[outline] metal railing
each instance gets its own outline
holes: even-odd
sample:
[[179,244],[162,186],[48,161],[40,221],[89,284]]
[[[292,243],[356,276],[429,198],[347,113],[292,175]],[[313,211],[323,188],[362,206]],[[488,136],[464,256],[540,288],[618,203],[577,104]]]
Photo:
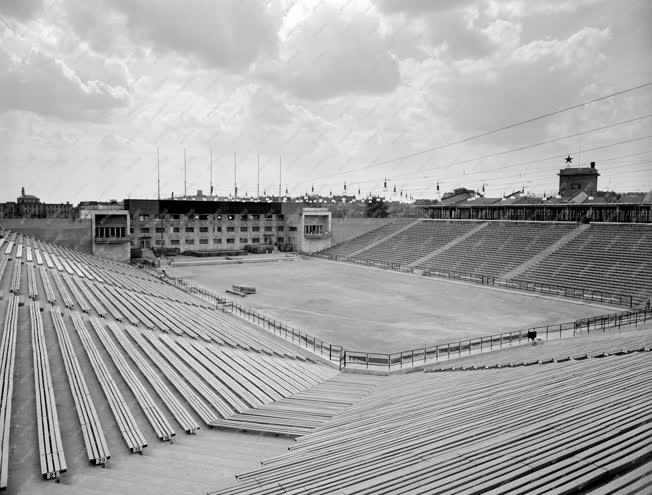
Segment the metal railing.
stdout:
[[340,370],[345,368],[364,369],[373,369],[390,372],[395,370],[448,360],[478,353],[501,349],[526,343],[530,332],[536,332],[536,337],[545,340],[556,340],[594,332],[604,332],[611,328],[620,328],[644,323],[652,319],[652,310],[648,299],[645,306],[632,310],[591,317],[553,325],[545,325],[442,344],[422,347],[394,353],[380,353],[346,350],[340,345],[331,344],[309,334],[296,329],[248,307],[240,305],[228,299],[221,297],[202,287],[189,285],[182,278],[163,277],[170,283],[189,293],[197,295],[214,304],[215,308],[238,315],[279,336],[330,361],[338,363]]
[[214,305],[216,309],[232,313],[251,321],[264,329],[316,354],[331,361],[339,362],[344,350],[342,346],[329,343],[307,333],[294,328],[245,306],[240,305],[230,300],[220,296],[205,288],[188,284],[184,279],[180,278],[167,276],[162,279],[184,291],[198,296]]
[[642,308],[637,310],[597,316],[554,325],[547,325],[503,333],[472,339],[466,339],[455,342],[419,348],[393,353],[374,353],[345,350],[341,360],[341,369],[346,367],[382,369],[389,371],[457,358],[488,351],[501,349],[528,342],[528,332],[536,331],[536,337],[545,340],[554,340],[598,332],[604,332],[611,328],[618,328],[645,323],[652,318],[652,308]]
[[584,288],[571,287],[560,285],[514,279],[510,280],[504,280],[496,277],[474,273],[469,273],[446,270],[419,269],[401,263],[361,258],[322,254],[317,253],[312,256],[338,261],[342,261],[367,266],[420,275],[426,277],[433,277],[464,281],[478,284],[526,291],[603,303],[633,308],[642,298],[624,294]]
[[328,360],[339,362],[344,352],[343,346],[331,344],[309,334],[298,330],[249,308],[230,301],[229,309],[235,314],[251,321],[263,328],[279,336]]

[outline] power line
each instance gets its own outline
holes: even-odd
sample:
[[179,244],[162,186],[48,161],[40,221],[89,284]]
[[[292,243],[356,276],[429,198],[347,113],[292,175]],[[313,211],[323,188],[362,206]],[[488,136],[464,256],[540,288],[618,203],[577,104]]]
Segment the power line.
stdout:
[[646,87],[652,86],[652,82],[648,82],[640,85],[622,90],[574,105],[541,115],[524,120],[495,129],[448,143],[413,153],[404,155],[380,162],[378,162],[361,167],[354,170],[339,172],[338,175],[352,171],[358,171],[363,169],[372,168],[411,158],[453,146],[459,144],[490,135],[522,125],[540,120],[572,110],[601,101]]

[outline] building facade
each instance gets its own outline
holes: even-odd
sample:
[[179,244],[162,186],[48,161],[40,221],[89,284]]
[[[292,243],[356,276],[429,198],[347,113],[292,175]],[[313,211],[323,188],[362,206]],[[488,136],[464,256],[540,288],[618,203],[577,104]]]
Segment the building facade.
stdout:
[[21,190],[21,196],[17,198],[16,202],[7,202],[0,205],[0,218],[72,218],[73,214],[73,206],[69,203],[42,203],[38,197],[24,193],[26,192],[24,186]]
[[274,245],[289,244],[296,245],[297,225],[289,225],[281,203],[248,202],[165,200],[125,200],[125,209],[129,212],[131,223],[131,242],[133,247],[148,248],[158,247],[177,248],[181,251],[188,250],[206,250],[243,249],[247,245]]
[[559,178],[559,195],[563,198],[569,198],[581,192],[583,192],[589,196],[596,194],[598,190],[598,177],[600,175],[595,167],[595,162],[591,162],[590,167],[569,167],[564,169],[560,169],[558,174]]
[[90,216],[91,224],[92,254],[115,261],[128,262],[130,259],[131,239],[129,234],[130,228],[130,223],[129,212],[124,210],[102,211],[92,211]]

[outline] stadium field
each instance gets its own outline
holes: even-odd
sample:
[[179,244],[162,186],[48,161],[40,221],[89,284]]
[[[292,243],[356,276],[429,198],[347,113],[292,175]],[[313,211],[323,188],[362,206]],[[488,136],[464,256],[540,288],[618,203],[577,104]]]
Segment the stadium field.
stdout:
[[169,273],[228,297],[224,290],[233,284],[254,285],[258,293],[245,298],[231,297],[236,301],[331,343],[343,345],[346,349],[373,352],[392,352],[541,325],[553,324],[613,311],[606,308],[567,300],[545,298],[534,294],[506,291],[437,279],[428,279],[348,264],[328,262],[324,260],[298,258],[294,261],[170,267]]

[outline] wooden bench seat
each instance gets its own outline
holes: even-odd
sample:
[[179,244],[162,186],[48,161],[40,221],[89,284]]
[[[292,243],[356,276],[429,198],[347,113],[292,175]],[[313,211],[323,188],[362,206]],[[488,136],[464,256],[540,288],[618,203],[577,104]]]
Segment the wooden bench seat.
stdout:
[[97,318],[94,317],[90,319],[91,326],[114,363],[116,368],[119,372],[127,385],[134,395],[138,404],[160,440],[165,441],[171,440],[176,434],[175,430],[169,422],[164,413],[143,385],[138,377],[130,367],[126,359],[111,339],[104,327],[104,324]]
[[73,312],[71,316],[74,326],[91,363],[93,370],[104,393],[123,438],[129,449],[132,453],[141,453],[148,444],[137,423],[131,411],[111,374],[79,313]]
[[117,324],[113,322],[109,322],[108,327],[122,348],[148,381],[178,423],[187,434],[195,434],[200,427],[196,422],[191,415],[165,383],[160,375],[153,369],[142,355],[129,341],[124,333]]
[[43,325],[39,302],[30,302],[29,308],[31,323],[31,334],[36,404],[36,426],[38,435],[40,466],[40,472],[45,479],[57,479],[63,473],[67,471],[67,465],[59,425],[58,415],[50,371],[48,355],[43,332]]
[[88,389],[84,375],[73,346],[65,323],[59,308],[51,308],[50,312],[59,344],[76,410],[79,420],[89,462],[98,465],[104,465],[110,459],[111,455],[94,402]]
[[3,329],[0,342],[0,491],[8,487],[8,469],[9,463],[11,419],[16,349],[16,339],[18,315],[18,300],[13,295],[7,303]]
[[11,282],[9,291],[17,295],[20,291],[21,283],[22,265],[21,261],[17,259],[14,259],[13,264],[13,269]]
[[200,393],[195,392],[194,388],[190,386],[182,374],[170,364],[162,356],[143,336],[138,329],[126,325],[125,330],[139,346],[143,353],[150,359],[169,381],[172,385],[206,424],[210,424],[213,420],[218,419],[218,415],[214,411],[209,404]]

